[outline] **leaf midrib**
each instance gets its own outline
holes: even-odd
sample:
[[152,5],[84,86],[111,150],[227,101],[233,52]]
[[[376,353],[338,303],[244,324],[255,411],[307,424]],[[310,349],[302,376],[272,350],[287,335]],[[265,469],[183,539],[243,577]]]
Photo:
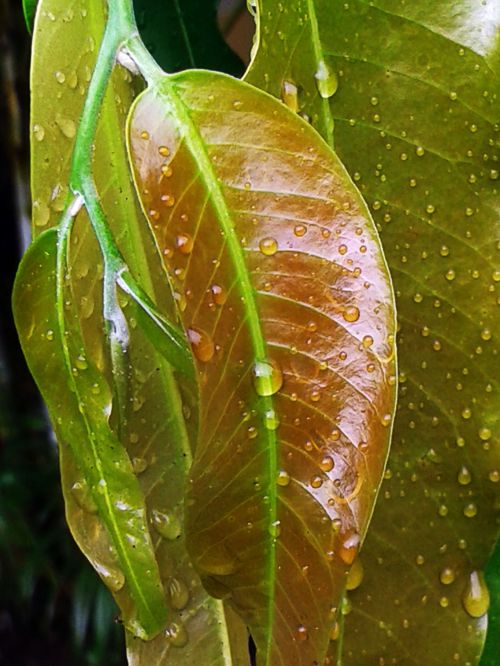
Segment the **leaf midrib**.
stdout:
[[[267,358],[267,347],[261,326],[254,290],[247,269],[243,250],[236,235],[232,217],[224,196],[220,183],[208,154],[205,143],[190,115],[187,107],[180,96],[173,81],[165,76],[159,91],[169,98],[173,105],[176,117],[183,132],[185,142],[196,163],[215,210],[237,275],[244,306],[248,314],[247,318],[252,346],[256,359],[264,362]],[[274,483],[277,473],[277,441],[276,432],[264,429],[266,435],[268,456],[270,486],[269,491],[269,536],[273,524],[277,519],[277,491]],[[268,628],[272,628],[274,623],[276,554],[276,540],[271,537],[271,546],[269,552],[267,577],[269,586],[268,611]],[[272,648],[272,630],[267,632],[265,664],[270,664]],[[259,399],[266,410],[273,409],[273,400],[271,396],[263,397]]]

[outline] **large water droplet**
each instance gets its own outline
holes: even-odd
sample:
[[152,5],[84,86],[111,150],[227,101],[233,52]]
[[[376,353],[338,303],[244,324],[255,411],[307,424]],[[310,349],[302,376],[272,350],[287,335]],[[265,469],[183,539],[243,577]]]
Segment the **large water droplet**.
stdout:
[[322,98],[327,99],[334,95],[338,87],[338,80],[336,74],[324,60],[320,60],[315,76],[317,88],[319,93]]
[[278,392],[282,386],[283,382],[283,376],[279,365],[274,360],[268,360],[264,361],[256,361],[252,370],[252,375],[254,387],[258,395],[263,396],[271,396]]
[[359,309],[355,306],[348,306],[343,311],[342,315],[345,321],[351,323],[355,322],[359,319],[360,315]]
[[482,572],[478,571],[472,571],[465,589],[462,596],[462,602],[465,610],[471,617],[478,618],[486,614],[489,608],[490,598],[489,592]]
[[196,328],[187,328],[187,336],[193,350],[193,352],[197,359],[202,362],[207,362],[211,360],[214,354],[215,348],[212,338],[205,332]]
[[346,590],[352,590],[357,589],[360,585],[363,579],[364,575],[364,569],[361,561],[358,556],[354,561],[348,574],[346,584]]
[[116,567],[108,566],[98,563],[94,563],[94,566],[108,588],[113,591],[116,592],[122,589],[125,583],[125,577],[122,571]]
[[268,256],[272,256],[277,253],[278,247],[278,243],[274,238],[270,237],[266,237],[260,241],[259,246],[260,250],[264,255]]

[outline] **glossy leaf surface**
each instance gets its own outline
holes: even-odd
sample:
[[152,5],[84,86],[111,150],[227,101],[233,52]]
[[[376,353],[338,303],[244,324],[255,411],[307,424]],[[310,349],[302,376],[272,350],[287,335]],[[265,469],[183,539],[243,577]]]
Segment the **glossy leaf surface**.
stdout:
[[369,517],[385,461],[394,399],[394,313],[391,289],[374,226],[366,208],[336,157],[309,127],[272,98],[230,78],[206,72],[191,72],[164,79],[139,97],[131,114],[129,142],[138,190],[164,260],[197,365],[200,396],[200,430],[189,480],[186,519],[189,551],[208,591],[229,601],[247,623],[258,646],[258,664],[308,664],[324,658],[346,574],[355,557]]
[[240,76],[243,72],[243,64],[225,42],[217,26],[217,0],[135,0],[134,5],[139,29],[146,46],[161,67],[167,72],[176,72],[181,70],[202,67]]
[[[220,604],[208,598],[187,558],[183,533],[178,530],[183,521],[183,488],[191,457],[189,439],[197,436],[196,387],[183,374],[175,378],[161,351],[168,341],[162,333],[176,321],[173,300],[149,230],[138,205],[128,169],[125,142],[125,116],[139,87],[126,71],[117,66],[104,99],[95,142],[93,174],[103,210],[125,260],[144,291],[139,301],[131,297],[125,285],[119,290],[121,306],[127,320],[130,343],[125,366],[126,406],[119,420],[114,408],[111,421],[114,433],[125,446],[146,504],[149,529],[161,577],[165,602],[169,609],[169,622],[155,641],[145,644],[129,635],[130,658],[136,664],[164,663],[174,650],[179,663],[192,663],[212,654],[214,664],[226,664],[229,657],[225,616]],[[71,158],[79,121],[105,25],[105,3],[101,1],[72,2],[47,0],[43,2],[37,18],[32,69],[32,181],[34,236],[58,224],[67,200]],[[82,337],[86,355],[113,389],[116,379],[110,369],[102,308],[103,266],[101,252],[90,226],[85,207],[76,217],[69,250],[70,279],[68,290],[77,315],[71,326]],[[81,487],[88,483],[70,449],[61,445],[61,468],[68,523],[79,546],[102,575],[101,558],[105,556],[109,538],[99,513],[89,513],[78,504]],[[150,309],[150,299],[166,318],[145,334],[140,327],[153,319],[144,317]],[[246,631],[240,627],[231,644],[231,653],[246,651]],[[116,591],[104,575],[124,613],[122,593]],[[45,355],[40,347],[31,353]],[[178,342],[187,345],[184,335]]]
[[159,574],[147,525],[144,500],[125,449],[111,430],[108,420],[112,407],[112,394],[99,372],[87,360],[74,318],[74,311],[62,321],[59,310],[65,307],[61,301],[62,290],[57,286],[57,231],[50,230],[36,241],[25,256],[18,274],[14,296],[16,324],[29,367],[38,384],[54,423],[63,451],[69,445],[63,456],[76,461],[83,478],[71,486],[75,503],[80,508],[81,530],[92,529],[97,511],[107,530],[107,535],[95,540],[99,547],[94,550],[93,564],[109,587],[120,597],[125,624],[145,637],[158,633],[167,618]]
[[[350,595],[353,610],[345,619],[343,664],[399,663],[412,664],[477,663],[484,639],[487,601],[481,575],[498,534],[500,474],[499,431],[498,284],[500,280],[498,162],[500,108],[499,83],[498,3],[493,1],[433,2],[315,0],[284,5],[272,0],[261,0],[260,49],[249,72],[249,81],[278,94],[285,67],[299,90],[298,109],[314,118],[315,108],[305,91],[315,75],[313,66],[305,73],[301,67],[301,52],[293,48],[307,31],[317,34],[320,53],[339,86],[329,97],[336,149],[373,211],[396,288],[399,322],[400,398],[389,465],[362,556],[366,573],[362,585]],[[478,597],[476,606],[470,604],[471,589]],[[287,36],[280,42],[277,29]]]

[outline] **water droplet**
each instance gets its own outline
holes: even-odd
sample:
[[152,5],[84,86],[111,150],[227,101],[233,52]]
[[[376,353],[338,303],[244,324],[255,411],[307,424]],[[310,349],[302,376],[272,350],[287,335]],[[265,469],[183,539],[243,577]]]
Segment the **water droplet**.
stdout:
[[85,511],[92,514],[97,513],[97,506],[93,498],[89,487],[86,481],[83,479],[74,483],[71,488],[71,492],[78,506]]
[[52,341],[54,338],[54,332],[52,329],[48,329],[46,333],[46,339],[50,341]]
[[415,151],[417,155],[417,156],[421,157],[425,154],[425,150],[422,146],[418,146]]
[[471,418],[472,413],[470,408],[467,407],[463,409],[461,414],[463,419],[467,420]]
[[261,240],[259,244],[260,251],[267,256],[273,256],[278,251],[278,246],[277,242],[274,238],[268,237]]
[[449,249],[446,245],[442,245],[440,249],[440,255],[444,257],[447,257],[449,254]]
[[277,479],[277,484],[282,487],[285,487],[289,485],[290,481],[290,475],[285,470],[281,470],[278,472]]
[[267,430],[275,431],[280,425],[280,420],[278,415],[274,409],[270,409],[265,412],[264,417],[264,425]]
[[86,359],[84,355],[80,354],[77,358],[75,362],[76,367],[80,370],[85,370],[88,368],[88,364]]
[[36,124],[33,127],[33,134],[35,139],[40,142],[44,140],[45,134],[45,130],[42,125]]
[[467,485],[471,483],[471,474],[467,467],[466,466],[462,466],[459,471],[458,476],[458,480],[459,484],[463,485]]
[[208,362],[213,358],[215,350],[214,343],[211,337],[205,332],[200,329],[194,328],[187,328],[187,336],[193,350],[195,357],[201,362]]
[[176,246],[179,251],[183,254],[187,255],[191,253],[193,249],[194,241],[192,237],[189,234],[183,233],[176,236]]
[[282,90],[281,94],[282,100],[289,109],[296,113],[298,110],[298,91],[297,87],[294,83],[284,80],[282,86]]
[[147,468],[148,466],[148,462],[146,458],[140,457],[135,457],[133,458],[132,459],[132,467],[135,474],[140,474],[144,472]]
[[351,323],[355,322],[359,319],[360,315],[359,309],[355,306],[347,306],[342,313],[342,315],[345,321]]
[[168,583],[167,587],[168,595],[170,599],[172,607],[177,610],[182,610],[189,603],[189,591],[186,585],[182,580],[175,578],[171,578]]
[[186,630],[184,626],[180,624],[176,623],[172,623],[165,629],[165,635],[169,642],[172,646],[180,648],[185,646],[188,642],[188,635]]
[[161,145],[163,146],[159,146],[158,151],[160,155],[164,157],[168,157],[170,155],[170,151],[168,147]]
[[214,283],[211,287],[211,291],[214,303],[217,305],[224,305],[227,300],[227,294],[226,290],[221,286]]
[[263,396],[271,396],[278,392],[282,386],[283,382],[283,376],[279,365],[273,360],[268,360],[264,361],[256,361],[252,370],[252,375],[254,387],[258,395]]
[[117,592],[123,588],[125,583],[125,577],[122,571],[116,567],[108,566],[99,563],[95,563],[94,566],[108,588],[115,592]]
[[155,529],[161,536],[169,540],[175,540],[181,535],[181,525],[179,519],[172,514],[168,514],[155,509],[152,512],[152,522]]
[[281,524],[279,520],[275,520],[269,527],[269,533],[273,538],[277,538],[280,534],[281,530]]
[[358,588],[363,580],[364,574],[364,569],[361,561],[358,556],[354,561],[349,571],[347,578],[346,585],[346,589],[350,591]]
[[462,596],[462,602],[465,610],[472,618],[479,618],[486,614],[489,608],[490,598],[489,592],[482,572],[478,571],[472,571],[465,589]]
[[475,503],[471,502],[464,507],[464,508],[463,512],[466,517],[471,518],[476,516],[477,514],[477,507]]
[[491,438],[492,434],[490,429],[485,427],[484,427],[479,430],[479,436],[481,440],[486,441],[487,441]]
[[64,136],[69,139],[73,139],[76,134],[76,126],[75,122],[71,119],[57,114],[55,118],[55,122]]
[[448,585],[454,582],[455,578],[455,572],[450,567],[446,567],[440,572],[439,579],[440,577],[440,582],[445,585]]
[[305,235],[307,231],[307,229],[305,225],[299,224],[294,227],[294,233],[297,237],[301,237]]
[[160,199],[163,205],[169,208],[173,207],[175,203],[175,197],[169,194],[164,194],[162,195],[161,195]]
[[66,80],[66,78],[65,74],[61,71],[56,71],[54,75],[56,79],[57,82],[61,84],[64,84]]
[[304,640],[305,642],[308,638],[308,632],[305,626],[300,624],[297,628],[296,633],[298,640],[303,642]]
[[338,553],[343,562],[348,565],[352,564],[358,552],[359,547],[360,543],[360,535],[356,532],[350,532],[345,535],[340,544]]
[[448,607],[449,603],[449,599],[446,597],[444,596],[440,598],[439,603],[442,608],[444,608]]
[[254,426],[250,426],[247,430],[247,435],[248,439],[255,439],[258,435],[258,431],[256,427]]
[[312,488],[317,489],[321,487],[323,483],[323,481],[322,477],[318,475],[314,475],[311,479],[310,484]]
[[329,455],[325,455],[320,462],[320,468],[323,472],[327,473],[331,471],[334,467],[334,462],[333,458]]
[[143,130],[140,135],[140,137],[144,140],[148,140],[150,137],[149,132],[148,132],[145,130]]
[[164,177],[169,178],[172,176],[173,172],[172,167],[168,164],[163,164],[161,167],[161,172]]
[[496,470],[491,470],[489,473],[489,480],[492,482],[497,483],[500,479],[500,471],[495,469]]
[[320,60],[315,76],[317,88],[319,93],[322,98],[327,99],[333,96],[337,90],[338,86],[338,80],[336,75],[328,64],[324,60]]
[[453,269],[449,269],[446,273],[445,276],[448,281],[452,281],[455,279],[456,275],[455,271]]

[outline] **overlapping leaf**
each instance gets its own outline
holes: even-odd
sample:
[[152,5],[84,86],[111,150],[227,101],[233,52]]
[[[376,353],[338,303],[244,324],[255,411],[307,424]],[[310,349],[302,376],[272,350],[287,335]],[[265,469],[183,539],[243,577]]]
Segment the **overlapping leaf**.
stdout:
[[[180,664],[206,658],[219,665],[246,652],[246,631],[237,624],[234,639],[229,646],[224,612],[220,603],[207,597],[187,558],[182,530],[184,481],[191,457],[189,439],[195,437],[197,422],[195,388],[185,379],[174,378],[171,368],[151,345],[142,330],[144,317],[133,298],[121,289],[120,303],[128,323],[130,342],[124,368],[127,402],[121,414],[114,403],[110,423],[133,468],[147,509],[148,525],[143,538],[152,540],[169,612],[169,623],[155,641],[146,644],[129,636],[130,659],[142,664],[170,662],[173,649]],[[80,116],[105,23],[105,2],[90,0],[83,3],[49,0],[42,2],[37,19],[32,72],[32,178],[34,235],[57,223],[67,201],[70,161]],[[137,89],[128,72],[118,68],[113,74],[103,104],[96,137],[93,170],[100,201],[120,249],[136,279],[165,315],[175,321],[173,300],[150,233],[138,207],[127,164],[124,132],[125,116]],[[74,221],[68,260],[68,303],[71,307],[70,337],[81,338],[85,362],[94,367],[101,379],[112,389],[117,378],[110,371],[102,310],[103,271],[101,251],[92,232],[87,214],[83,208]],[[123,613],[130,609],[123,599],[129,583],[115,570],[118,583],[109,577],[109,537],[100,511],[95,512],[93,493],[80,460],[62,441],[60,451],[67,518],[76,541],[115,594]],[[35,377],[41,385],[45,377],[37,371],[46,359],[46,350],[30,341],[28,350],[36,359]],[[18,297],[29,312],[28,301],[37,304],[38,290],[26,293],[27,286],[19,283]],[[61,400],[60,419],[69,418],[69,404]],[[44,315],[51,316],[49,298]],[[64,310],[57,315],[65,319],[70,315]],[[49,393],[57,390],[57,386],[47,386]],[[153,335],[160,336],[158,326]]]
[[302,63],[303,41],[310,34],[317,38],[306,50],[314,50],[338,85],[328,91],[336,149],[374,212],[394,282],[398,304],[401,381],[399,406],[389,467],[362,556],[367,574],[359,590],[352,593],[353,612],[346,618],[342,663],[358,666],[375,662],[411,664],[477,663],[486,625],[487,596],[481,574],[498,533],[500,471],[499,434],[498,284],[500,280],[498,158],[500,109],[498,3],[493,1],[433,2],[313,0],[288,4],[261,0],[260,46],[247,78],[278,95],[284,74],[298,87],[298,109],[313,118],[316,108],[307,93],[318,67],[312,62],[305,70]]
[[309,664],[324,657],[346,574],[355,557],[370,514],[386,456],[394,397],[394,314],[391,289],[375,230],[364,204],[335,156],[310,128],[268,96],[222,75],[194,71],[165,79],[139,97],[131,114],[129,142],[138,190],[164,260],[197,362],[200,397],[200,430],[188,487],[187,520],[188,548],[209,592],[229,600],[248,625],[257,643],[259,664]]

